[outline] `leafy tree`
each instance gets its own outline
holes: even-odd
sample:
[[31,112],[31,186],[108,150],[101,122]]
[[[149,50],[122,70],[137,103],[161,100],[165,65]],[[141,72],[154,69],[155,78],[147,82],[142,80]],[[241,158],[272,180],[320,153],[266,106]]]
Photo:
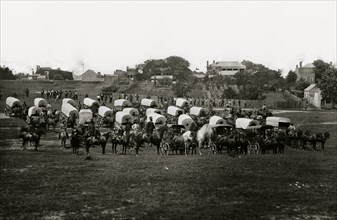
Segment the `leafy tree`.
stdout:
[[289,84],[294,85],[292,84],[296,83],[297,78],[297,74],[295,72],[291,71],[289,71],[288,75],[286,77],[286,82]]
[[169,86],[173,85],[172,84],[172,79],[166,77],[166,78],[159,79],[157,80],[160,85]]
[[191,90],[191,88],[187,85],[183,83],[179,82],[177,82],[177,83],[173,85],[173,91],[175,96],[178,97],[185,97]]
[[233,99],[238,97],[238,95],[235,90],[231,87],[229,87],[225,89],[222,96],[224,97],[222,98]]
[[310,84],[310,83],[301,78],[300,80],[296,82],[295,89],[300,91],[304,91],[304,89],[308,87]]
[[315,82],[318,82],[321,78],[322,80],[322,76],[330,69],[330,65],[322,60],[315,60],[313,63],[314,67],[315,66],[313,70],[315,74]]
[[0,65],[0,79],[5,80],[15,80],[16,78],[13,73],[12,70],[11,70],[7,67],[6,66],[2,66],[2,68]]
[[254,73],[260,71],[267,70],[268,68],[261,64],[256,64],[250,61],[243,60],[241,63],[242,64],[245,66],[246,66],[246,70],[249,72]]
[[334,103],[336,103],[337,101],[337,72],[336,68],[330,67],[322,76],[321,80],[318,82],[318,86],[321,90],[321,94],[323,99],[330,100]]

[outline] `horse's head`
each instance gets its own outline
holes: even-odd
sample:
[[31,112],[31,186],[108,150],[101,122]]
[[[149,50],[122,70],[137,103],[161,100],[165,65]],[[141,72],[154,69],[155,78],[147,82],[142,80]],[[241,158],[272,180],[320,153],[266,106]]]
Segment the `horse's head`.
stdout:
[[325,132],[323,135],[323,136],[325,139],[329,139],[330,135],[330,133],[329,132]]

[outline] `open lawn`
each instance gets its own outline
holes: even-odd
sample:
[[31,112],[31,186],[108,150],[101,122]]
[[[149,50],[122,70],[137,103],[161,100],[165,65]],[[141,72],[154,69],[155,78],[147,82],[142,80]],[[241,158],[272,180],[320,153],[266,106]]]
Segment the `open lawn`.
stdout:
[[21,141],[10,139],[0,140],[0,219],[100,219],[123,218],[148,219],[337,219],[337,179],[336,112],[295,112],[278,114],[291,118],[297,126],[317,131],[331,130],[331,137],[325,152],[296,150],[287,148],[284,155],[250,155],[238,157],[231,157],[227,155],[207,155],[206,150],[204,156],[157,156],[152,148],[146,147],[137,158],[134,151],[128,151],[128,155],[112,155],[109,143],[108,155],[101,155],[99,147],[92,149],[92,160],[85,160],[84,149],[80,149],[81,155],[73,156],[70,149],[60,150],[57,133],[49,133],[44,139],[38,152],[20,150]]

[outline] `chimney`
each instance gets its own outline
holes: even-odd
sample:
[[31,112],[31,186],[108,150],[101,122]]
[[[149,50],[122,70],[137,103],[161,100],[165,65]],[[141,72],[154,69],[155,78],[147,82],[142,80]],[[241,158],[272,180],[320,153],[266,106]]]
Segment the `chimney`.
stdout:
[[128,73],[129,68],[127,65],[126,70]]
[[206,67],[210,66],[209,65],[209,61],[207,59],[207,66]]
[[302,62],[304,61],[302,61],[298,64],[300,64],[300,68],[302,68]]
[[213,64],[215,64],[215,60],[213,60]]
[[40,69],[40,65],[37,65],[36,67],[36,71],[38,71]]
[[296,65],[296,69],[298,69],[298,65]]

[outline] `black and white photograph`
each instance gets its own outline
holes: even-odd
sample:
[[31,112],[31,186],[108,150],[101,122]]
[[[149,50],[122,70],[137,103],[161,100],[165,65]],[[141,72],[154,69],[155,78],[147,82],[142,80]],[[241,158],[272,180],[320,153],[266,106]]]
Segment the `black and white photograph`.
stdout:
[[148,0],[68,0],[0,0],[0,220],[36,219],[47,220],[90,219],[213,219],[328,220],[337,218],[337,0],[258,1],[254,0],[181,0],[160,1]]

